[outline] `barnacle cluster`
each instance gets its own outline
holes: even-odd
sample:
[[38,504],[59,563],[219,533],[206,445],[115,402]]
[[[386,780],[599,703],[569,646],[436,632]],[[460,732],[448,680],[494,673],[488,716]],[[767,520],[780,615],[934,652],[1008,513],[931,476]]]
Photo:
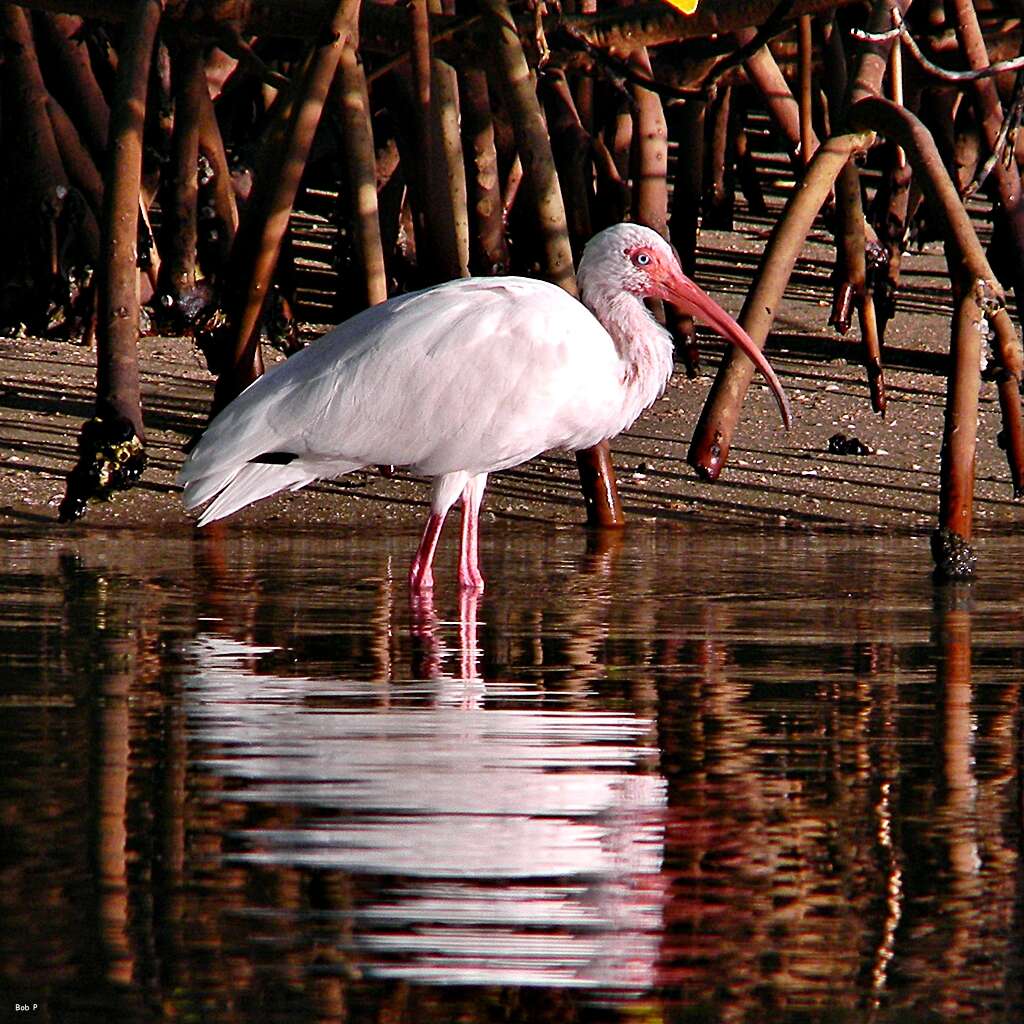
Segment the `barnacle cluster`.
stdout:
[[83,515],[89,500],[107,500],[114,491],[128,489],[140,479],[146,464],[146,455],[143,443],[128,419],[117,416],[105,417],[97,415],[83,424],[78,443],[79,453],[78,462],[68,475],[66,493],[59,510],[60,522],[74,521]]
[[935,578],[940,581],[967,580],[973,578],[977,561],[976,553],[968,541],[950,529],[943,527],[933,533],[931,539],[931,548],[935,565]]

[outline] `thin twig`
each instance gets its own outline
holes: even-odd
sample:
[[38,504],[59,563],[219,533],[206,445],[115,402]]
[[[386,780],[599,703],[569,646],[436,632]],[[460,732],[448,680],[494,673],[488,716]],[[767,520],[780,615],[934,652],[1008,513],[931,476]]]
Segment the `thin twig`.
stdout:
[[1020,70],[1017,74],[1011,99],[990,155],[976,173],[974,178],[963,191],[962,198],[966,200],[975,194],[983,185],[992,171],[1000,161],[1010,159],[1014,148],[1011,138],[1015,136],[1024,115],[1024,70]]
[[870,32],[859,29],[850,29],[851,36],[860,42],[873,43],[886,42],[898,37],[904,40],[912,54],[922,67],[936,77],[949,82],[970,82],[994,76],[1002,73],[1024,69],[1024,56],[1007,61],[998,62],[985,68],[957,71],[943,68],[927,58],[913,37],[898,10],[893,8],[893,17],[896,22],[895,27],[884,32]]

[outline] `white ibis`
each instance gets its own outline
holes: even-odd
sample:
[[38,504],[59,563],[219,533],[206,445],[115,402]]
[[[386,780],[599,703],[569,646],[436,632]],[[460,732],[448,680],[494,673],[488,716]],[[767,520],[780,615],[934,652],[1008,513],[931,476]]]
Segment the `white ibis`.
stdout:
[[199,520],[200,527],[283,489],[296,490],[319,478],[334,478],[368,465],[396,465],[433,479],[430,513],[410,570],[410,586],[417,591],[433,586],[432,562],[446,513],[461,495],[463,510],[459,579],[463,588],[483,589],[478,562],[478,514],[488,474],[518,465],[551,448],[582,450],[619,434],[662,394],[674,366],[671,337],[650,315],[642,299],[661,298],[704,320],[743,351],[763,373],[773,389],[787,428],[791,418],[788,402],[769,363],[744,330],[682,271],[670,246],[654,231],[635,224],[618,224],[597,234],[586,246],[577,274],[582,303],[554,284],[518,277],[460,279],[398,297],[359,313],[254,382],[216,416],[179,473],[188,509],[213,499]]

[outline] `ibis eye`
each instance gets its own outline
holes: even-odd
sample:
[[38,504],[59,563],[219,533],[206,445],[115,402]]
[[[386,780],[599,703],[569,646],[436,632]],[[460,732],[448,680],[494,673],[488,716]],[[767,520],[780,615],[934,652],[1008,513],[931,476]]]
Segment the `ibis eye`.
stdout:
[[633,263],[638,266],[644,267],[650,264],[652,260],[651,255],[646,252],[640,252],[633,255]]

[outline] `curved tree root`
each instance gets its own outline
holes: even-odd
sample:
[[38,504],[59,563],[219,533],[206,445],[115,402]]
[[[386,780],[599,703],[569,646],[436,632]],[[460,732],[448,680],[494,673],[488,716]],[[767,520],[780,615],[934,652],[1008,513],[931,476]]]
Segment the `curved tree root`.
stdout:
[[[760,272],[739,320],[762,346],[799,248],[828,187],[851,154],[879,131],[903,147],[945,239],[949,273],[959,297],[951,342],[951,360],[942,459],[939,516],[941,535],[952,534],[969,546],[971,534],[975,444],[980,367],[981,331],[985,320],[994,334],[996,354],[1007,380],[1020,381],[1021,346],[1005,308],[1003,294],[928,130],[915,116],[890,101],[869,96],[855,104],[848,115],[849,134],[829,138],[812,161],[802,186],[791,199],[769,242]],[[754,372],[749,360],[729,354],[719,373],[690,450],[690,461],[704,477],[715,480],[724,464],[741,401]],[[1012,415],[1006,421],[1007,431],[1016,430],[1007,447],[1017,444],[1021,419]],[[968,557],[956,560],[961,578],[972,563]],[[1000,395],[1007,396],[1015,389],[1004,382]],[[1019,479],[1014,469],[1015,488]]]
[[954,319],[940,481],[939,530],[948,530],[969,544],[972,530],[973,481],[982,329],[992,332],[994,353],[1003,379],[999,391],[1015,493],[1020,487],[1024,470],[1024,437],[1021,430],[1019,387],[1022,369],[1021,343],[1006,309],[1003,293],[928,130],[915,116],[892,102],[876,98],[861,101],[851,113],[851,123],[871,123],[905,149],[931,209],[946,238],[946,255],[951,279],[959,298]]
[[[836,178],[853,153],[868,146],[873,133],[863,132],[832,136],[821,145],[808,165],[803,179],[791,196],[769,239],[754,283],[741,311],[739,322],[759,347],[763,347],[780,301],[806,237],[820,208],[829,196]],[[726,352],[695,431],[687,459],[702,477],[709,480],[717,479],[724,465],[739,416],[740,406],[754,373],[753,363],[730,347]]]
[[136,252],[141,180],[144,116],[152,51],[163,11],[163,0],[138,0],[126,36],[131,42],[121,57],[111,120],[111,148],[104,199],[101,255],[98,271],[97,376],[96,417],[82,428],[78,463],[68,476],[67,492],[59,512],[62,521],[81,517],[91,498],[105,499],[112,490],[128,487],[137,481],[145,465],[144,441],[137,350],[139,335],[139,302]]

